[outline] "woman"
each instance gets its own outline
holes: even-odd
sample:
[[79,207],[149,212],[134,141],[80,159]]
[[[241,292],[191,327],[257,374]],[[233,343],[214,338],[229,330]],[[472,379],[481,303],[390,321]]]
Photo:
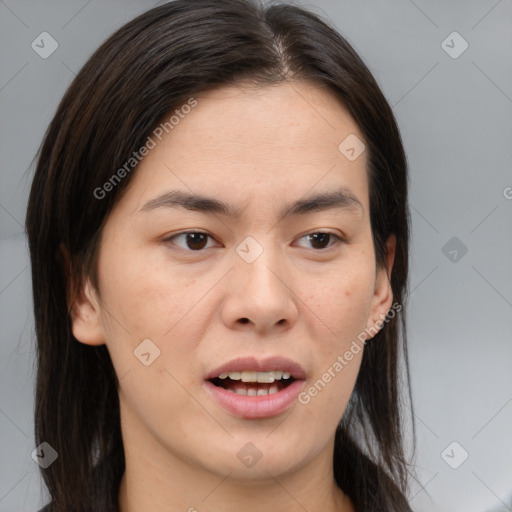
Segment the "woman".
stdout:
[[[42,473],[52,499],[45,511],[246,510],[409,511],[400,397],[410,398],[403,308],[408,272],[408,224],[406,159],[393,113],[367,68],[347,42],[316,15],[286,4],[263,7],[249,0],[180,0],[149,10],[117,31],[89,59],[68,89],[44,138],[30,195],[26,222],[31,257],[38,358],[35,422],[37,446],[51,447],[56,457]],[[400,360],[407,388],[400,387]]]

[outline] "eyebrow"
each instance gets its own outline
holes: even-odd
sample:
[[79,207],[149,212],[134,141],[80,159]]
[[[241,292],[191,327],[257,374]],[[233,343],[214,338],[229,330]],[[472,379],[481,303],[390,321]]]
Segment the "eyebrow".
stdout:
[[[220,214],[235,219],[240,218],[243,212],[242,208],[224,202],[216,198],[175,190],[169,191],[150,200],[143,205],[139,212],[146,212],[161,208],[182,208],[208,214]],[[341,188],[334,191],[319,193],[293,202],[284,206],[279,213],[278,218],[282,219],[294,215],[304,215],[314,212],[324,211],[332,209],[340,209],[362,213],[364,208],[358,198],[348,188]]]

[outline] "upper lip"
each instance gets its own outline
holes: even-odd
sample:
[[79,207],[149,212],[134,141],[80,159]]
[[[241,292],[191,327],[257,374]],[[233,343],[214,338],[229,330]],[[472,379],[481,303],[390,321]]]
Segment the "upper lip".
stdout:
[[291,377],[297,380],[304,380],[306,376],[304,369],[300,364],[284,357],[276,356],[260,359],[251,356],[249,357],[242,357],[234,359],[220,366],[208,373],[205,379],[210,380],[216,378],[222,373],[249,371],[264,372],[278,370],[290,373]]

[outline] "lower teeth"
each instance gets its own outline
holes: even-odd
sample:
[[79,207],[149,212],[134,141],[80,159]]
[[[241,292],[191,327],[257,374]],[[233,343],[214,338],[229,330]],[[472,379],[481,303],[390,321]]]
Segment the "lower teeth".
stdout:
[[279,391],[277,386],[270,386],[267,390],[267,388],[254,389],[256,388],[240,388],[236,389],[236,391],[229,388],[225,388],[226,390],[236,394],[247,396],[264,396],[274,394]]

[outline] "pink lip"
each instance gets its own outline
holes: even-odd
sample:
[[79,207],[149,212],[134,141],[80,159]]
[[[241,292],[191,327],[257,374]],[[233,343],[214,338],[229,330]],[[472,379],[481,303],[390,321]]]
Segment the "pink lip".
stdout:
[[[304,369],[297,363],[282,357],[272,357],[260,360],[253,357],[247,357],[233,360],[215,369],[206,376],[204,384],[207,391],[216,402],[230,413],[241,418],[253,419],[271,417],[280,414],[295,402],[303,386],[306,375]],[[271,395],[253,396],[239,395],[235,393],[214,385],[209,379],[213,379],[224,373],[244,371],[270,371],[277,370],[289,372],[295,381],[280,391]]]
[[207,390],[216,401],[228,411],[236,416],[249,419],[264,418],[274,416],[279,414],[286,410],[297,398],[304,383],[302,380],[297,380],[282,390],[272,395],[256,396],[251,396],[239,395],[235,393],[214,385],[212,382],[206,380],[204,384]]
[[304,369],[299,364],[280,356],[271,357],[259,360],[252,356],[238,358],[230,361],[208,373],[205,379],[208,380],[218,377],[221,373],[225,373],[243,371],[256,371],[260,372],[278,370],[290,373],[293,378],[297,380],[304,380],[306,376]]

